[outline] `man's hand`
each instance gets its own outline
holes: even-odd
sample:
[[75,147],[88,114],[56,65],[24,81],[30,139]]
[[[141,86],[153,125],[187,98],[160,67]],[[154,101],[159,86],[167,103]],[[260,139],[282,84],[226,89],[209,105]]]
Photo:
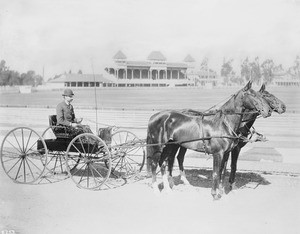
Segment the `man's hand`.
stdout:
[[71,126],[76,128],[78,125],[77,123],[71,123]]
[[80,118],[76,119],[76,122],[80,124],[83,120],[83,118]]

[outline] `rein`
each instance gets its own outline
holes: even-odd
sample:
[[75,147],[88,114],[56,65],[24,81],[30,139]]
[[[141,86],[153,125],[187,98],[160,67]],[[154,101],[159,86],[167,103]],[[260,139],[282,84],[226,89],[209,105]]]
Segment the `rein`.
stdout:
[[224,136],[214,136],[198,138],[189,140],[181,141],[173,141],[162,143],[145,144],[146,140],[147,139],[131,141],[133,142],[131,143],[126,143],[110,146],[109,147],[128,148],[133,146],[136,147],[148,147],[152,146],[171,145],[180,145],[185,143],[189,143],[199,141],[211,140],[215,138],[221,138],[234,139],[238,139],[242,140],[246,142],[251,142],[250,140],[245,137],[241,136],[232,136],[226,135]]

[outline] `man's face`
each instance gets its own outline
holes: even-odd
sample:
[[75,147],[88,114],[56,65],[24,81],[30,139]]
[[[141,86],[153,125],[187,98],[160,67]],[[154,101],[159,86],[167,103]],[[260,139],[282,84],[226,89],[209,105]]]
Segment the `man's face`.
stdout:
[[73,95],[69,96],[64,96],[66,101],[69,103],[71,103],[73,100]]

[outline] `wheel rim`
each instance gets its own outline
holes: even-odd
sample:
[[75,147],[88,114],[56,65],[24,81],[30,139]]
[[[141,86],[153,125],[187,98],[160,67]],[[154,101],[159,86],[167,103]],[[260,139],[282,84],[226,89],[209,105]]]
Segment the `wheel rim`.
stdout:
[[56,137],[51,127],[50,127],[46,128],[46,130],[42,133],[42,137],[45,139],[56,139]]
[[47,161],[47,148],[45,143],[43,139],[33,130],[29,128],[24,127],[20,127],[12,130],[6,135],[2,143],[1,148],[1,160],[2,166],[6,174],[13,180],[18,183],[32,183],[36,181],[43,175]]
[[75,137],[69,144],[65,155],[67,172],[72,179],[80,188],[89,189],[93,190],[98,189],[106,182],[110,175],[111,171],[111,156],[107,146],[100,138],[92,134],[85,133]]
[[142,170],[145,160],[145,152],[144,148],[139,145],[134,144],[140,140],[136,135],[126,130],[115,132],[112,136],[112,144],[111,148],[112,160],[112,174],[118,177],[123,177],[127,178],[138,173]]

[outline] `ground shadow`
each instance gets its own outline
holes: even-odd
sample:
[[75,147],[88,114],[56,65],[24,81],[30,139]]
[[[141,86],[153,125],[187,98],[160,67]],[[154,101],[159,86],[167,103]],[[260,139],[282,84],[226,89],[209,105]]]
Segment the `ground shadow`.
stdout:
[[[251,172],[237,172],[236,174],[236,178],[235,189],[250,188],[256,189],[259,185],[268,185],[271,183],[265,178],[261,175],[262,174]],[[197,187],[207,188],[211,188],[212,184],[212,170],[210,169],[187,169],[185,171],[187,179],[192,186]],[[229,174],[227,171],[225,178],[225,193],[227,193],[231,191],[230,183],[228,182]],[[175,186],[184,183],[180,180],[179,176],[175,176],[174,178],[174,182]]]

